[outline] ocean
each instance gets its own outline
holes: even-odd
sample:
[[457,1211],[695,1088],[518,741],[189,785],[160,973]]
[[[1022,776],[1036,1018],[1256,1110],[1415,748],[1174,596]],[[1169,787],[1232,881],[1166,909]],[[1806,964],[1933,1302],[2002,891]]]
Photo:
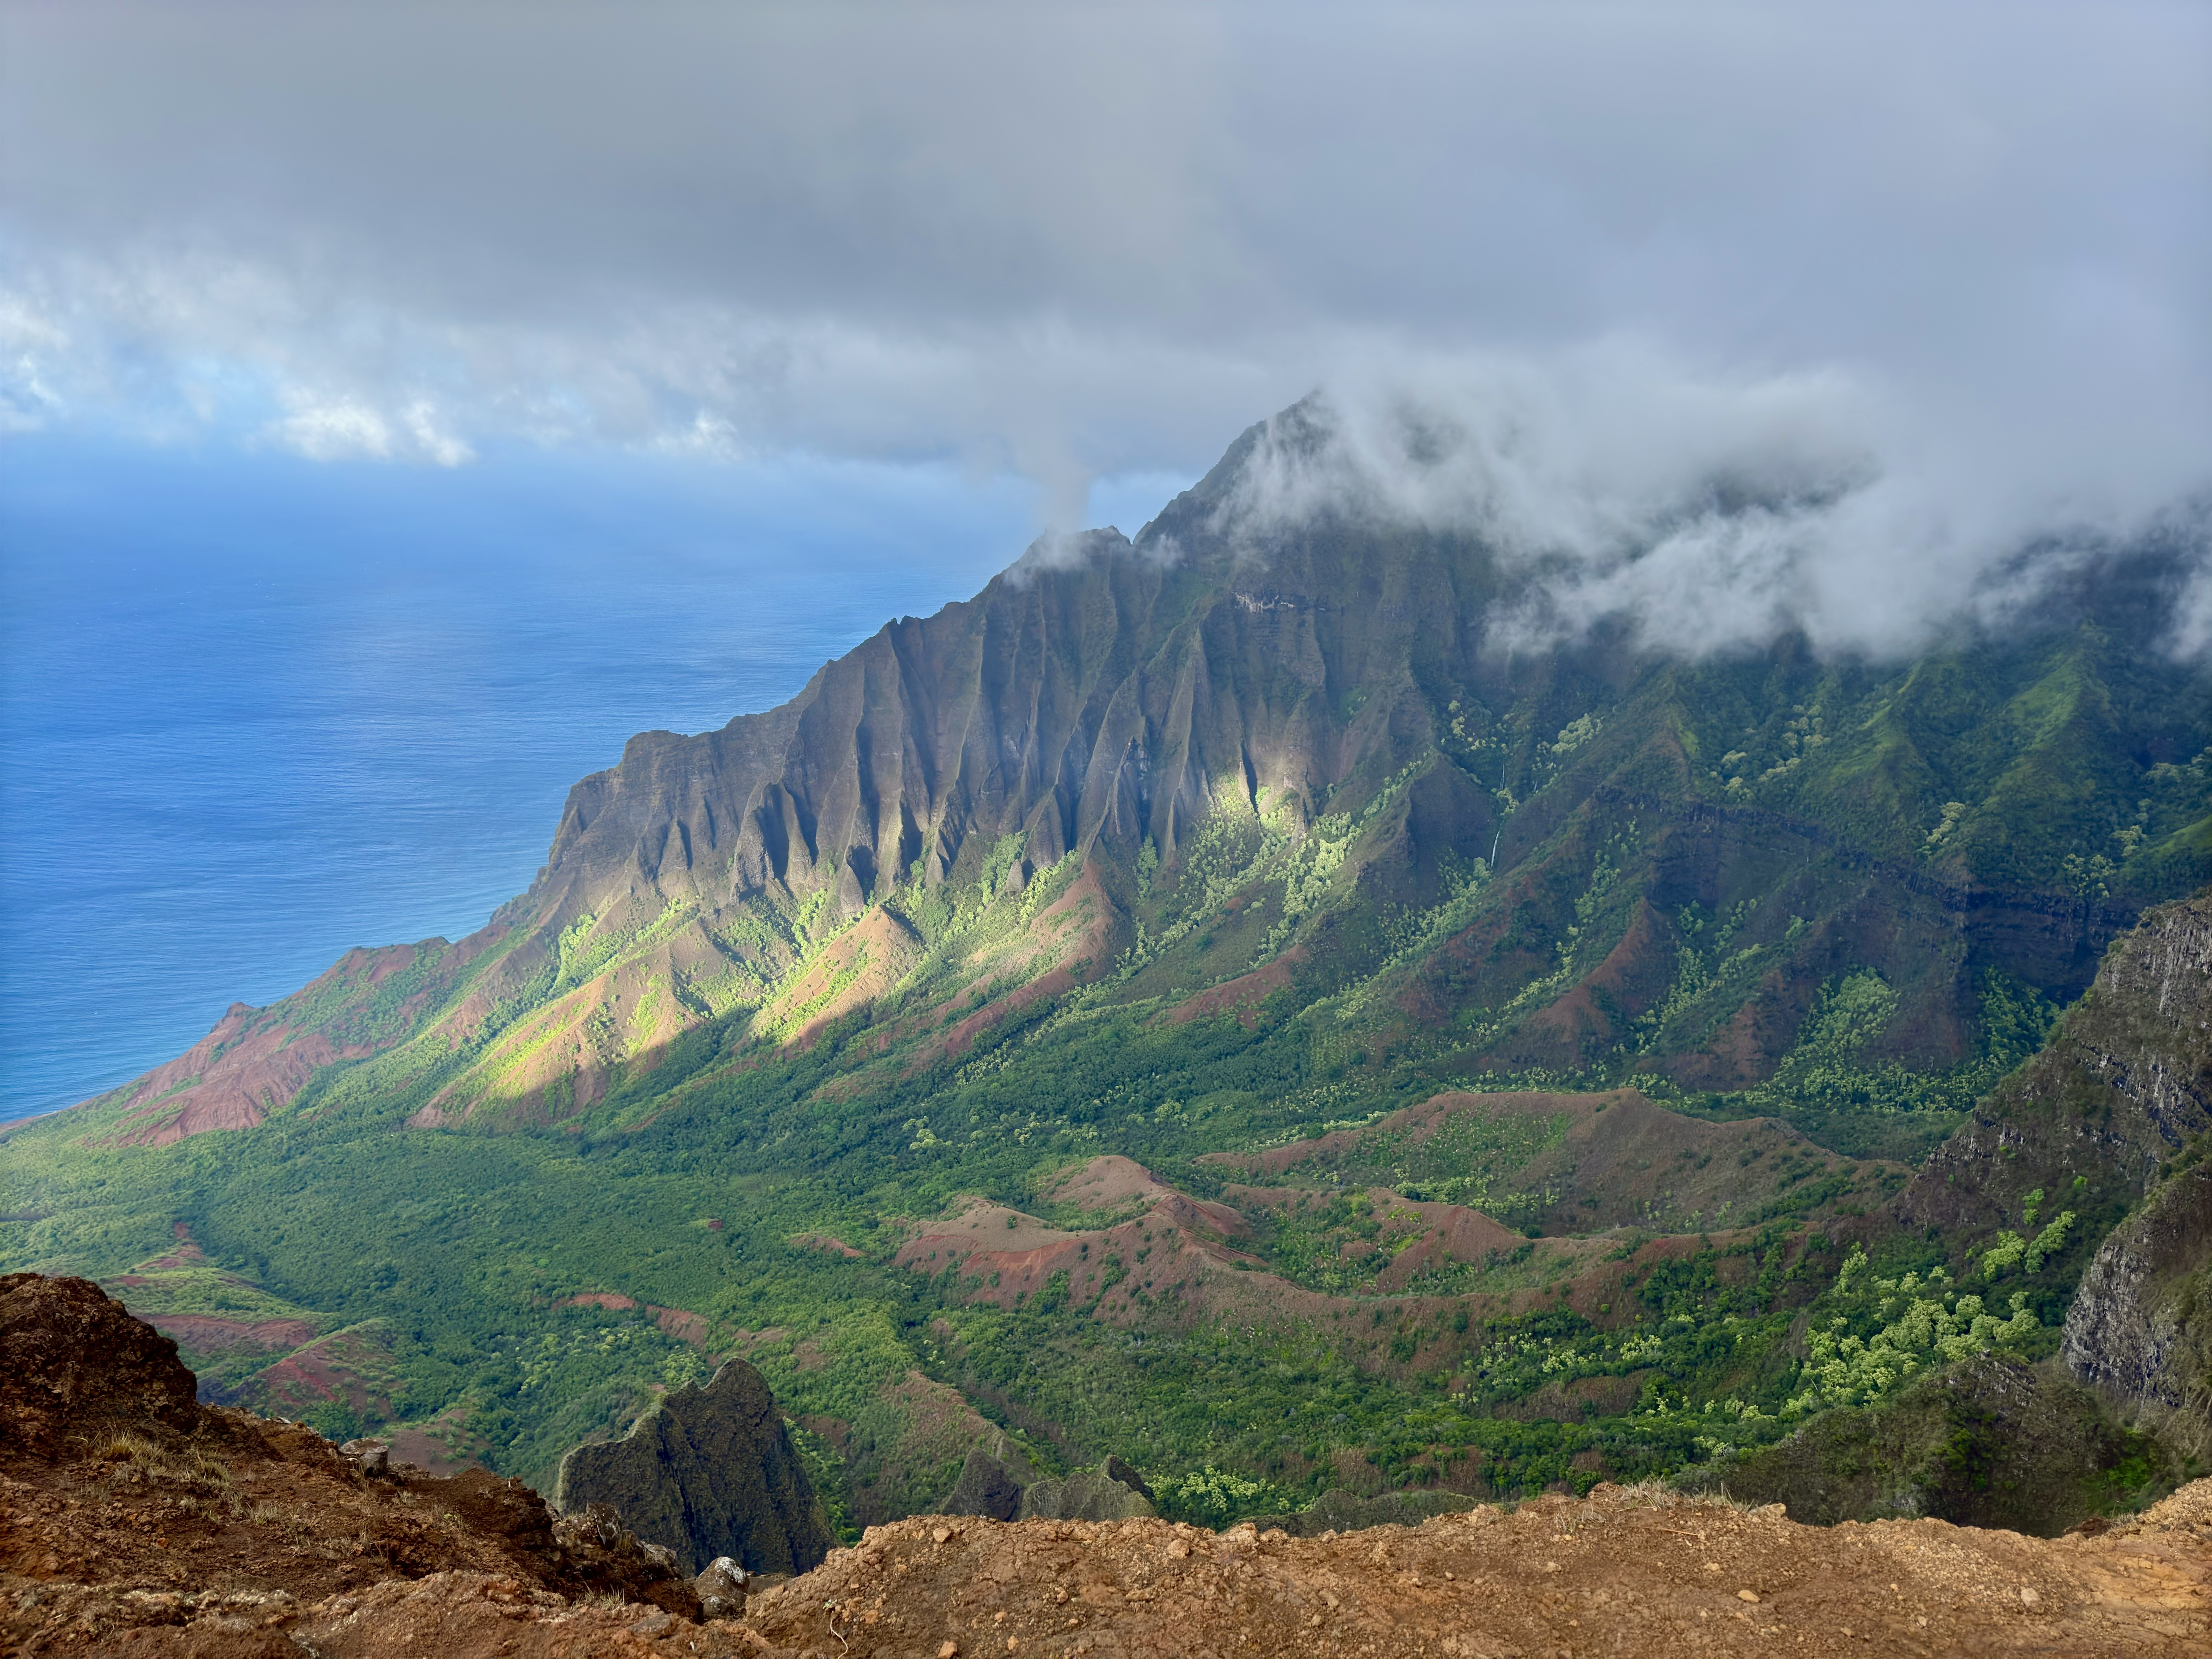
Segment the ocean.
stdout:
[[[99,1093],[189,1048],[234,1000],[262,1005],[304,984],[351,946],[467,933],[535,876],[572,782],[612,763],[638,730],[702,731],[796,693],[816,667],[900,614],[922,615],[975,591],[1029,540],[1034,497],[1015,483],[979,483],[943,469],[508,455],[453,471],[368,465],[323,465],[276,455],[98,446],[32,436],[0,450],[0,1119],[41,1112]],[[1139,487],[1155,507],[1171,486]]]

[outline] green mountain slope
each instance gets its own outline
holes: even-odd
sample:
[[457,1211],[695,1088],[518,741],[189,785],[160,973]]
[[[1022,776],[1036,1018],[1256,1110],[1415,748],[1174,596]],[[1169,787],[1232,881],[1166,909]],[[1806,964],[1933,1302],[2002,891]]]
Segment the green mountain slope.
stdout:
[[[1242,514],[1244,471],[1267,446],[1322,441],[1304,408],[1255,431],[1132,544],[1111,531],[1040,547],[972,600],[888,626],[780,708],[693,738],[649,732],[572,792],[539,879],[471,938],[358,952],[269,1009],[235,1007],[193,1052],[115,1093],[7,1134],[4,1264],[114,1276],[167,1246],[179,1223],[221,1268],[336,1331],[372,1327],[394,1368],[383,1391],[331,1395],[332,1415],[464,1424],[493,1463],[541,1480],[574,1438],[611,1431],[711,1353],[744,1351],[769,1373],[854,1518],[911,1510],[963,1445],[1011,1426],[1048,1467],[1121,1451],[1205,1498],[1265,1509],[1319,1484],[1474,1480],[1503,1488],[1675,1467],[1729,1438],[1778,1434],[1797,1316],[1922,1159],[2026,1058],[2140,909],[2212,878],[2212,675],[2155,649],[2179,567],[2159,547],[2107,557],[2014,629],[1899,664],[1824,660],[1790,637],[1758,653],[1690,662],[1641,653],[1618,631],[1516,652],[1493,629],[1531,580],[1480,541],[1322,513],[1287,528]],[[1132,1185],[1125,1213],[1098,1214],[1064,1196],[1070,1170]],[[989,1208],[993,1249],[943,1243]]]

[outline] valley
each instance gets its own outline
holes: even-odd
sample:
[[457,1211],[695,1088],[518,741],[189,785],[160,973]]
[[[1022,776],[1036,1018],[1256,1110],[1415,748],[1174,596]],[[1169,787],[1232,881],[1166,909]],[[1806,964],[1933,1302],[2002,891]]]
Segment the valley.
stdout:
[[[974,1447],[999,1444],[1052,1474],[1126,1458],[1171,1519],[1210,1526],[1400,1490],[1512,1499],[1654,1480],[1780,1482],[1832,1413],[1881,1413],[1946,1367],[2014,1364],[2080,1393],[2106,1449],[2063,1475],[2069,1515],[2128,1511],[2202,1471],[2207,1383],[2140,1363],[2144,1338],[2205,1274],[2196,1187],[2160,1221],[2212,1126],[2210,951],[2212,678],[2160,646],[2178,556],[2158,544],[2113,550],[2038,609],[1902,663],[1824,659],[1791,635],[1760,653],[1684,661],[1603,629],[1524,647],[1499,641],[1528,579],[1480,540],[1323,514],[1286,525],[1249,512],[1253,470],[1327,441],[1304,404],[1257,428],[1133,542],[1109,530],[1037,549],[972,600],[890,624],[784,706],[696,737],[648,732],[570,793],[538,880],[468,938],[362,949],[266,1009],[236,1005],[191,1052],[105,1097],[7,1130],[0,1267],[90,1277],[178,1342],[207,1400],[297,1419],[340,1440],[370,1431],[550,1490],[562,1456],[738,1355],[767,1376],[840,1533],[931,1512]],[[2093,1320],[2075,1295],[2115,1229],[2136,1224],[2153,1286]],[[1853,1501],[1907,1515],[1984,1500],[1904,1468]],[[1972,1434],[2008,1432],[1989,1370]]]

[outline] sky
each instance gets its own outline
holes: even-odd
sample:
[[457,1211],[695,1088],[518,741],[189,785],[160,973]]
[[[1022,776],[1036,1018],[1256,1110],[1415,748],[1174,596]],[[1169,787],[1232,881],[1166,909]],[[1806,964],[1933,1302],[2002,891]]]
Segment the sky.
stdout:
[[[1321,386],[1358,426],[1403,403],[1546,446],[1538,472],[1614,507],[1582,527],[1585,604],[1674,604],[1745,565],[1692,561],[1620,586],[1656,525],[1741,446],[1768,457],[1767,416],[1784,407],[1814,470],[1847,495],[1882,483],[1849,532],[1824,529],[1745,629],[1810,617],[1840,645],[1904,641],[1923,611],[1955,606],[2038,526],[2134,529],[2208,483],[2212,400],[2212,7],[2192,4],[351,4],[0,1],[0,428],[362,465],[496,469],[516,449],[764,467],[848,462],[951,472],[985,494],[1018,480],[1042,530],[1147,514],[1252,422]],[[1835,598],[1874,544],[1948,574],[1869,622]],[[1516,532],[1568,534],[1550,498]]]

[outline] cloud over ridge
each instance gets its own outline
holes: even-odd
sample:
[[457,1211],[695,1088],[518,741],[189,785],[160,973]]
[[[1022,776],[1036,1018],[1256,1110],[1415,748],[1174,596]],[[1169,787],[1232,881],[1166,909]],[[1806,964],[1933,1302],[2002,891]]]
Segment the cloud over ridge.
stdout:
[[1218,529],[1258,550],[1291,526],[1335,518],[1479,536],[1523,586],[1492,630],[1497,644],[1535,647],[1620,618],[1641,647],[1689,654],[1759,647],[1795,631],[1823,653],[1906,654],[1957,629],[2001,629],[2045,599],[2055,584],[2118,550],[2160,538],[2184,575],[2163,649],[2193,657],[2212,642],[2212,498],[2177,496],[2161,477],[2140,492],[1993,467],[1971,447],[1948,447],[1868,383],[1836,370],[1727,382],[1703,376],[1632,343],[1609,342],[1547,363],[1508,360],[1465,363],[1415,381],[1367,379],[1322,390],[1262,427],[1216,518]]
[[[793,453],[1018,475],[1035,483],[1047,527],[1075,530],[1096,477],[1200,472],[1255,414],[1328,386],[1342,451],[1330,483],[1418,519],[1480,525],[1545,579],[1531,630],[1630,611],[1653,644],[1743,640],[1796,624],[1835,649],[1871,648],[2011,601],[2018,550],[2132,535],[2212,483],[2212,105],[2201,95],[2212,12],[2172,0],[2059,5],[1373,7],[1282,5],[696,8],[52,4],[13,0],[0,9],[0,433],[92,428],[159,442],[209,438],[328,460],[460,466],[515,444],[756,459]],[[2188,599],[2175,637],[2212,635],[2212,600]]]

